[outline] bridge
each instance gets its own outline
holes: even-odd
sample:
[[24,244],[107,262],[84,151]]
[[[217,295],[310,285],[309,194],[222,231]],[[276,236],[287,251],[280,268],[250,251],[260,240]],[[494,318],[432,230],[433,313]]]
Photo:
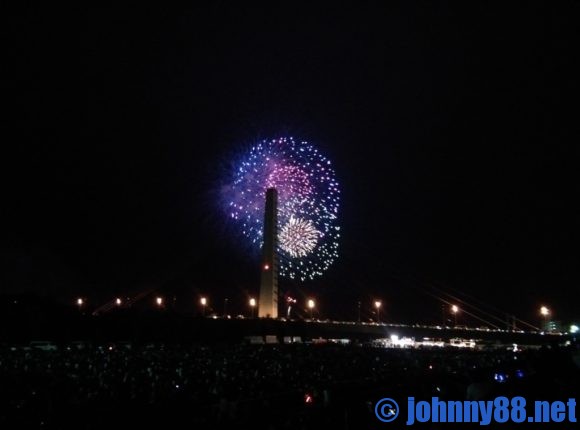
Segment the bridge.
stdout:
[[88,317],[80,324],[75,325],[68,337],[101,339],[110,341],[117,340],[208,342],[243,342],[252,339],[256,341],[287,342],[291,339],[298,339],[303,342],[315,340],[347,340],[355,342],[368,342],[376,339],[411,338],[418,342],[426,340],[448,342],[452,339],[472,340],[479,344],[494,345],[524,345],[537,346],[549,344],[563,344],[573,339],[571,334],[514,330],[505,330],[469,327],[454,327],[376,323],[363,323],[343,321],[295,320],[260,318],[206,318],[181,315],[152,313],[147,315],[123,314],[110,314],[97,317]]

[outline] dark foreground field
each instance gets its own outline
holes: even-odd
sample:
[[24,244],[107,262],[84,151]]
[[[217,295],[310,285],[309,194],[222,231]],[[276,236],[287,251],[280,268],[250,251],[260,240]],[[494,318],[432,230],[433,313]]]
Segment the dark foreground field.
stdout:
[[[0,351],[0,428],[100,429],[105,428],[262,428],[283,429],[320,428],[332,429],[388,428],[389,424],[379,423],[374,414],[374,403],[382,397],[392,397],[405,406],[407,395],[429,400],[432,396],[452,400],[472,400],[491,399],[498,395],[522,395],[531,400],[564,400],[577,396],[579,384],[578,352],[574,345],[566,348],[555,347],[524,351],[469,351],[461,349],[407,350],[331,344],[247,345],[215,345],[152,343],[61,344],[55,351],[4,345]],[[405,426],[402,415],[390,428]],[[510,428],[510,424],[501,424],[499,428]],[[430,423],[429,428],[441,428]]]

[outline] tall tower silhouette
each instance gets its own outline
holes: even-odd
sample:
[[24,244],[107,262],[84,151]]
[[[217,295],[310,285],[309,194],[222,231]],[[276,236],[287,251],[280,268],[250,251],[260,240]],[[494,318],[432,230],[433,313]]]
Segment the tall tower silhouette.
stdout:
[[276,257],[277,243],[277,189],[271,188],[266,191],[266,197],[263,232],[263,241],[261,267],[261,277],[259,307],[258,317],[265,317],[278,318],[278,262]]

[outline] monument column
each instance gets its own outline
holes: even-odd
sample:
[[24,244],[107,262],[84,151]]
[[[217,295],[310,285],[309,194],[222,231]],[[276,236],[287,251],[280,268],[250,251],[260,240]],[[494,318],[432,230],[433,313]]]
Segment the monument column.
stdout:
[[277,189],[271,188],[266,191],[266,199],[263,232],[263,241],[261,265],[261,277],[259,307],[258,317],[263,317],[278,318],[278,262],[276,257],[277,243]]

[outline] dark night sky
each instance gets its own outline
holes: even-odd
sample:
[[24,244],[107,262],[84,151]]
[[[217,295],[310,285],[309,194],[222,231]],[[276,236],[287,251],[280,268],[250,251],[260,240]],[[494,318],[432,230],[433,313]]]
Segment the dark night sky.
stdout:
[[[304,294],[316,294],[326,315],[353,318],[356,301],[383,297],[390,320],[437,320],[438,305],[410,285],[435,285],[456,289],[531,320],[541,303],[551,305],[560,319],[578,318],[579,254],[579,159],[580,3],[571,1],[515,4],[480,2],[404,2],[379,6],[298,6],[293,2],[262,8],[216,4],[179,9],[116,6],[107,10],[55,9],[50,6],[2,10],[2,175],[1,290],[8,292],[35,292],[66,300],[82,293],[97,302],[120,292],[131,294],[149,288],[170,291],[186,300],[203,291],[218,301],[227,296],[240,305],[257,290],[256,259],[247,253],[218,211],[215,192],[227,171],[228,159],[258,139],[290,134],[314,142],[333,160],[343,191],[341,258],[322,280],[300,287]],[[300,286],[285,284],[298,295]]]

